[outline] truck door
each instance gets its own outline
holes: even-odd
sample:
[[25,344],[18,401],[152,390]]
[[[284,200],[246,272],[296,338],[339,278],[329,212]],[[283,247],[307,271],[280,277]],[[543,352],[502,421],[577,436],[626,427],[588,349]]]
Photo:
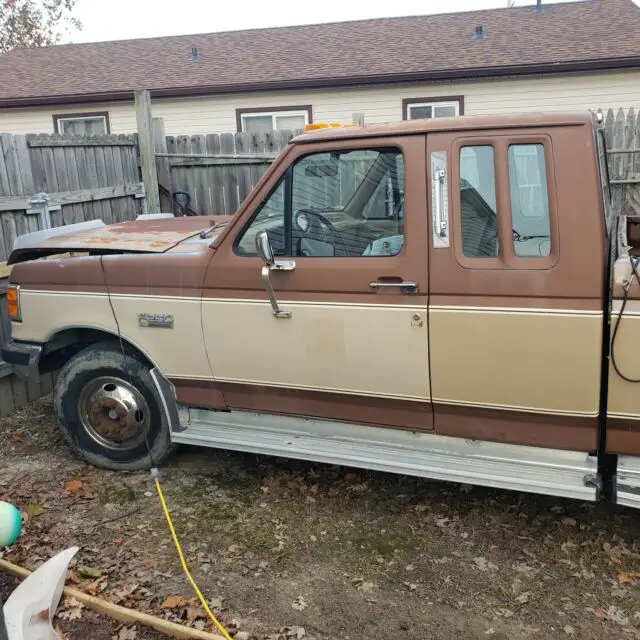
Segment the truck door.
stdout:
[[[418,429],[432,429],[427,330],[427,215],[424,135],[391,138],[338,140],[293,145],[277,169],[252,196],[216,250],[206,274],[202,311],[204,335],[216,386],[229,408],[310,416],[381,425],[402,425]],[[270,271],[256,254],[256,236],[265,230],[277,263]],[[267,280],[273,288],[275,300],[273,306],[266,292]]]
[[596,449],[600,384],[602,321],[602,283],[604,238],[592,135],[585,124],[572,126],[428,134],[428,158],[432,224],[429,268],[430,286],[429,320],[432,394],[436,433],[589,452]]

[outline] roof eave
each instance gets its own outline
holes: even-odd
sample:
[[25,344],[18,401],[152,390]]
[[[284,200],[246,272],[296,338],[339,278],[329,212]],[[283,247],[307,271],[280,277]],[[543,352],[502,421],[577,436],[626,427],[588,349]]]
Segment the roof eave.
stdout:
[[[304,78],[288,80],[278,80],[255,83],[238,83],[222,85],[177,87],[150,89],[151,97],[157,99],[205,96],[241,93],[307,89],[320,89],[387,84],[398,84],[450,80],[471,80],[546,74],[586,72],[640,68],[640,56],[625,58],[601,59],[552,63],[513,65],[497,67],[483,67],[459,69],[446,69],[433,71],[318,78]],[[133,100],[134,90],[120,90],[107,92],[23,97],[19,98],[0,98],[0,109],[86,103],[129,101]]]

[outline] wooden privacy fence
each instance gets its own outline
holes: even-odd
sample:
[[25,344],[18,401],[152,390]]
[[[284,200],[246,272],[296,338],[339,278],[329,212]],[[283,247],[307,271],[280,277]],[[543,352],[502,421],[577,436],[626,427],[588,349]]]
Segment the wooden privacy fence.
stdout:
[[163,210],[178,212],[181,199],[189,204],[190,212],[201,215],[222,214],[233,214],[255,185],[278,154],[299,131],[280,130],[261,134],[241,133],[230,133],[186,136],[165,136],[161,119],[154,119],[155,156]]
[[40,229],[96,219],[111,223],[133,219],[142,209],[141,200],[144,196],[144,188],[140,180],[137,158],[137,136],[108,136],[86,139],[68,136],[0,134],[0,263],[7,260],[17,236]]

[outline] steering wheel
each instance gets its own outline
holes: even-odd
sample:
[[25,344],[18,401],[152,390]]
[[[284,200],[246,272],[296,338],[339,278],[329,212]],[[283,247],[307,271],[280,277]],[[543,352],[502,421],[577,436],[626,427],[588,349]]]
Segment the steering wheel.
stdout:
[[[322,214],[312,209],[299,209],[294,216],[293,221],[297,229],[306,235],[310,233],[317,233],[326,238],[326,234],[322,228],[323,226],[329,230],[332,234],[336,234],[337,230],[331,222]],[[307,224],[303,223],[305,216],[307,219]]]

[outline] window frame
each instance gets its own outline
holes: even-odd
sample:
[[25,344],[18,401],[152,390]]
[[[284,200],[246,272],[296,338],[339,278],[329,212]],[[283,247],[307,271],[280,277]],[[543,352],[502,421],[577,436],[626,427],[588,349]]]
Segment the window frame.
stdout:
[[405,208],[404,221],[403,244],[398,253],[382,256],[378,255],[330,256],[292,256],[291,234],[292,226],[293,175],[295,165],[311,156],[329,153],[334,149],[327,149],[319,151],[313,150],[296,156],[279,176],[262,200],[255,208],[251,216],[235,235],[232,245],[232,251],[235,256],[243,258],[255,258],[256,254],[247,255],[240,252],[238,246],[245,234],[259,215],[268,201],[284,182],[284,214],[283,226],[285,237],[285,255],[278,255],[277,258],[290,259],[323,259],[327,258],[352,260],[356,258],[370,259],[375,258],[382,258],[386,260],[392,258],[403,257],[406,250],[407,240],[406,191],[407,178],[406,165],[406,150],[399,145],[392,144],[377,144],[370,146],[336,147],[335,151],[343,151],[347,152],[368,150],[385,151],[394,151],[399,154],[402,159],[404,168],[401,193]]
[[68,135],[61,132],[60,122],[67,120],[81,120],[102,118],[105,124],[105,135],[111,134],[110,120],[108,111],[101,111],[99,112],[86,112],[78,113],[56,114],[52,116],[53,120],[54,132],[60,135]]
[[236,128],[238,133],[242,133],[246,132],[244,125],[244,118],[247,116],[251,117],[268,116],[272,116],[272,125],[275,124],[275,116],[295,116],[304,115],[305,119],[305,125],[313,123],[312,105],[294,105],[292,106],[266,107],[248,108],[236,108]]
[[[410,120],[409,115],[411,107],[426,106],[432,106],[453,105],[456,107],[457,111],[456,117],[464,115],[464,95],[456,95],[452,96],[437,96],[417,98],[406,98],[402,100],[402,120]],[[433,117],[428,119],[435,119]]]
[[[552,141],[548,134],[501,134],[455,138],[451,146],[449,193],[452,210],[451,220],[454,252],[456,260],[463,268],[475,270],[483,269],[494,270],[548,270],[557,264],[559,257],[559,225],[557,207],[557,198],[555,186]],[[541,144],[544,150],[551,242],[550,252],[548,256],[517,256],[513,245],[511,201],[508,155],[509,146],[520,144]],[[462,240],[461,202],[460,193],[460,151],[462,147],[487,145],[494,147],[494,169],[496,184],[496,213],[498,220],[499,251],[497,257],[469,257],[464,254]]]

